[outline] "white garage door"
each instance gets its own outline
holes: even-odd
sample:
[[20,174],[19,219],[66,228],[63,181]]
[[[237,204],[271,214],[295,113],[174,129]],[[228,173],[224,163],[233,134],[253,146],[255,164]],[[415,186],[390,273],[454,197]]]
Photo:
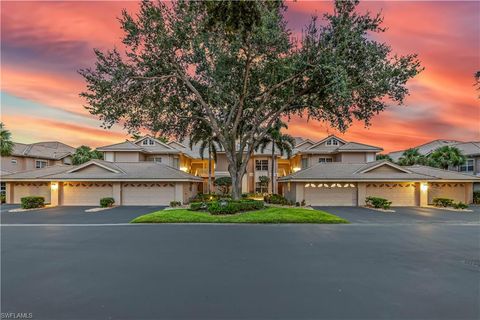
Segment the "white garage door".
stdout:
[[84,205],[99,206],[100,199],[106,197],[112,197],[113,192],[113,188],[111,183],[107,183],[97,182],[98,183],[84,182],[76,183],[66,182],[63,186],[63,198],[62,205]]
[[[307,204],[318,206],[357,206],[357,187],[353,184],[346,184],[340,183],[341,187],[336,186],[334,187],[330,187],[333,184],[329,183],[328,185],[329,187],[325,187],[323,183],[313,183],[314,184],[307,184],[305,187],[305,200]],[[322,186],[318,187],[319,184]],[[347,187],[343,186],[347,185]]]
[[170,202],[175,200],[175,188],[173,183],[124,183],[122,187],[122,205],[168,205]]
[[50,203],[50,188],[49,183],[45,182],[46,183],[21,182],[23,183],[14,183],[14,204],[21,203],[21,198],[29,196],[40,196],[45,198],[45,203]]
[[373,183],[371,184],[367,184],[366,189],[366,197],[371,196],[384,198],[392,202],[392,206],[417,206],[415,183]]
[[433,183],[429,185],[428,194],[428,204],[432,204],[434,198],[445,198],[452,199],[457,202],[461,201],[462,202],[466,202],[466,187],[464,183]]

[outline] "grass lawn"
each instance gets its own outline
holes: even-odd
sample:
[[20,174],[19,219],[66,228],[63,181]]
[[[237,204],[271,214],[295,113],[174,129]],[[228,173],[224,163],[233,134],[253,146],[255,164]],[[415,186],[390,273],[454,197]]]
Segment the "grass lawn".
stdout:
[[171,210],[163,210],[140,216],[131,221],[133,223],[323,223],[328,224],[347,223],[349,221],[323,211],[315,210],[311,210],[300,208],[277,208],[271,207],[262,210],[239,213],[232,215],[212,215],[206,212],[190,211],[185,209]]

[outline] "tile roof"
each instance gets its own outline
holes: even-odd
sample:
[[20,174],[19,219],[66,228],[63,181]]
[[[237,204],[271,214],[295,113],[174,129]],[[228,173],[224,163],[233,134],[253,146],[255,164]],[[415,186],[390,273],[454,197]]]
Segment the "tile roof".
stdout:
[[[172,181],[202,181],[202,179],[172,167],[162,164],[154,162],[111,162],[100,160],[91,160],[84,164],[76,166],[53,166],[35,170],[25,171],[8,175],[2,177],[2,180],[9,181],[35,179],[42,180],[136,180],[134,179],[149,181],[157,180]],[[81,167],[86,167],[92,165],[97,165],[106,167],[115,171],[104,170],[104,172],[82,172]]]
[[[445,146],[450,146],[461,143],[463,143],[455,140],[453,140],[437,139],[418,146],[413,147],[411,148],[416,148],[418,149],[420,154],[426,155],[439,148]],[[395,152],[390,152],[389,155],[394,161],[398,161],[398,160],[403,154],[407,149],[403,149],[405,150],[393,151]]]
[[29,144],[18,143],[14,143],[14,148],[11,156],[18,156],[58,160],[63,158],[74,153],[76,149],[70,146],[60,142],[56,141],[52,141],[48,142],[41,142]]

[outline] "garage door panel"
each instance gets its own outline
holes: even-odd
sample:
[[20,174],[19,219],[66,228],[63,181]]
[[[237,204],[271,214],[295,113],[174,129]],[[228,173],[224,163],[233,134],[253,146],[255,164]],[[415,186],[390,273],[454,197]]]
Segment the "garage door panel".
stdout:
[[384,198],[392,202],[392,206],[417,206],[416,188],[414,183],[374,183],[366,185],[366,195],[367,197],[371,196]]
[[168,205],[170,202],[175,200],[175,187],[173,183],[124,183],[122,187],[122,205]]
[[98,206],[101,198],[109,197],[113,197],[113,187],[111,183],[92,183],[87,182],[83,183],[64,183],[63,188],[63,198],[62,205],[87,205]]
[[[305,188],[305,194],[304,194],[306,203],[310,205],[321,206],[357,206],[357,188],[348,186],[349,187],[324,187],[324,184],[312,184],[307,184]],[[341,184],[342,186],[345,184]],[[321,187],[317,186],[321,185]]]
[[434,183],[429,185],[428,194],[428,204],[432,204],[434,198],[445,198],[452,199],[457,202],[461,201],[462,202],[466,202],[466,185],[463,183]]
[[27,182],[23,183],[14,183],[14,203],[16,204],[21,203],[21,198],[31,196],[40,196],[45,198],[45,203],[50,203],[51,199],[50,198],[50,188],[49,183],[32,183]]

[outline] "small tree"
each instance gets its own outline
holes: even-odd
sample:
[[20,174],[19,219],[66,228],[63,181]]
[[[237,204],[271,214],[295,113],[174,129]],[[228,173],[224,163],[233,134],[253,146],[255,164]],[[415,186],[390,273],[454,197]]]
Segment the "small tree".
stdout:
[[268,192],[268,185],[270,181],[270,178],[267,176],[261,176],[259,177],[260,189],[260,193]]
[[344,131],[356,120],[369,124],[373,116],[386,109],[390,103],[401,104],[408,93],[406,82],[422,70],[416,55],[394,56],[389,45],[376,41],[377,37],[371,34],[384,32],[382,15],[360,14],[355,11],[358,0],[335,0],[333,14],[325,14],[322,26],[314,16],[306,25],[300,39],[293,37],[284,16],[287,9],[282,1],[180,1],[168,2],[142,1],[137,15],[132,15],[125,11],[120,19],[121,27],[125,33],[123,43],[127,49],[124,55],[114,49],[105,53],[95,49],[96,67],[79,70],[87,83],[87,91],[81,94],[87,101],[88,112],[101,118],[106,128],[120,122],[132,133],[142,128],[181,140],[202,125],[209,126],[225,153],[233,186],[232,195],[237,200],[241,195],[241,182],[253,152],[278,118],[296,115],[330,123],[332,127]]
[[75,152],[72,156],[72,164],[77,165],[82,164],[89,161],[93,159],[103,159],[103,154],[96,150],[92,150],[90,147],[83,145],[78,148],[77,148]]
[[447,169],[465,164],[466,158],[458,148],[449,146],[444,146],[437,149],[429,155],[429,165],[447,170]]
[[232,185],[232,181],[231,177],[220,177],[215,179],[214,184],[216,186],[219,188],[222,195],[227,195],[229,192],[229,190]]
[[13,151],[14,145],[13,141],[11,141],[11,134],[9,130],[7,130],[2,122],[0,122],[0,146],[1,156],[9,156],[11,155]]

